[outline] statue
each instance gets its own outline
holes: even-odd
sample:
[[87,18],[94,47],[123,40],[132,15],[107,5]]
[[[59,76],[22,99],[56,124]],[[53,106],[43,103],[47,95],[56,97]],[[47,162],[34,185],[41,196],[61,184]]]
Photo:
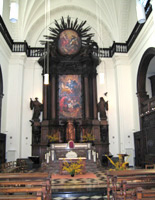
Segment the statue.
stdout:
[[39,123],[40,119],[39,119],[41,111],[43,111],[43,104],[42,104],[39,102],[37,96],[33,102],[32,98],[30,98],[30,106],[31,110],[34,110],[32,120],[33,121],[37,122],[38,121]]
[[107,118],[106,112],[108,109],[108,101],[105,101],[103,97],[100,97],[100,101],[97,106],[98,111],[100,114],[100,119],[102,120],[106,120]]
[[75,130],[74,123],[73,122],[69,120],[67,125],[66,132],[66,140],[68,141],[73,140],[71,141],[75,141]]

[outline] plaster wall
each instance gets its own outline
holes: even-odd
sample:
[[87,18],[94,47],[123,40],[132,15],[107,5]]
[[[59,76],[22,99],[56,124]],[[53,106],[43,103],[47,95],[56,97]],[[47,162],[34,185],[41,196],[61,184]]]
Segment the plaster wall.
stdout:
[[132,115],[134,125],[133,126],[133,132],[140,131],[139,120],[138,101],[136,93],[137,93],[137,75],[140,62],[143,55],[146,50],[151,47],[154,47],[155,41],[155,35],[154,22],[152,14],[151,14],[149,18],[145,24],[144,25],[143,29],[134,43],[128,54],[129,54],[130,61],[131,77],[131,88],[132,92],[133,110],[134,110],[133,117]]
[[21,128],[22,110],[23,88],[23,71],[25,60],[26,58],[25,53],[14,54],[12,53],[9,64],[9,68],[8,91],[8,96],[7,115],[7,125],[8,129],[7,138],[7,144],[6,148],[7,152],[7,161],[13,160],[11,159],[9,152],[14,150],[15,158],[17,158],[21,157],[21,134],[22,136]]
[[22,123],[21,121],[22,126],[21,130],[22,134],[21,139],[21,156],[24,157],[31,156],[31,152],[32,136],[32,129],[30,120],[32,119],[33,112],[34,111],[30,109],[30,99],[31,97],[33,101],[36,98],[34,97],[38,97],[38,99],[42,104],[42,77],[41,72],[42,74],[42,69],[40,65],[37,62],[38,58],[27,58],[24,68],[24,75],[23,79],[24,79],[23,87],[23,91],[22,110]]
[[2,72],[3,84],[3,93],[4,95],[2,101],[2,116],[1,127],[1,131],[2,133],[6,133],[7,135],[7,122],[6,124],[7,120],[7,109],[8,93],[8,83],[9,75],[8,77],[9,65],[9,61],[11,54],[11,52],[2,35],[0,33],[0,63]]
[[[98,77],[97,81],[98,87],[98,100],[102,95],[107,101],[108,99],[109,110],[107,111],[109,127],[109,131],[110,153],[116,157],[118,153],[128,153],[130,150],[130,165],[134,165],[134,160],[133,162],[134,157],[133,150],[134,152],[133,137],[133,123],[132,119],[133,111],[132,99],[131,82],[131,76],[130,65],[129,61],[128,54],[116,54],[111,58],[103,58],[101,63],[98,69]],[[105,80],[104,84],[100,84],[99,74],[104,72],[105,76]],[[108,92],[107,96],[104,96],[104,92]]]
[[[109,111],[107,112],[109,124],[110,152],[115,156],[119,153],[124,153],[130,149],[132,153],[134,148],[133,139],[133,132],[138,131],[139,129],[138,103],[136,94],[137,90],[136,85],[138,68],[142,56],[147,48],[151,47],[154,42],[154,24],[153,17],[150,16],[142,31],[133,45],[128,54],[116,54],[111,58],[103,58],[101,64],[106,74],[105,81],[106,79],[105,85],[100,85],[98,81],[98,97],[103,96],[105,92],[108,92],[107,99],[109,102]],[[2,131],[7,132],[7,156],[8,160],[15,159],[21,157],[28,157],[31,153],[31,126],[29,121],[32,116],[32,112],[29,107],[30,98],[38,97],[40,102],[42,101],[42,78],[41,74],[42,70],[37,62],[38,58],[27,58],[24,53],[11,53],[0,34],[0,41],[2,44],[2,48],[0,45],[0,59],[4,81],[4,95],[2,117]],[[131,157],[131,165],[133,162],[134,153]],[[12,151],[15,156],[11,156]]]

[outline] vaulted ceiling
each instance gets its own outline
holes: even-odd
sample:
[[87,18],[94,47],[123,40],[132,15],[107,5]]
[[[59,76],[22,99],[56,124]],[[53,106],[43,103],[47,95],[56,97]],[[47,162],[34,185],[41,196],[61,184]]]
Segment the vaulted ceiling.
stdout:
[[136,0],[19,0],[19,21],[15,24],[11,24],[9,21],[9,0],[4,0],[4,20],[7,26],[12,37],[15,41],[22,41],[26,40],[31,47],[36,47],[41,46],[39,40],[43,39],[43,35],[48,34],[48,26],[55,27],[54,20],[59,21],[62,16],[66,19],[68,15],[73,19],[78,18],[79,23],[82,21],[86,20],[87,22],[85,26],[91,26],[91,32],[95,34],[94,40],[99,44],[99,47],[109,48],[112,45],[113,41],[118,42],[126,42],[133,28],[136,23]]

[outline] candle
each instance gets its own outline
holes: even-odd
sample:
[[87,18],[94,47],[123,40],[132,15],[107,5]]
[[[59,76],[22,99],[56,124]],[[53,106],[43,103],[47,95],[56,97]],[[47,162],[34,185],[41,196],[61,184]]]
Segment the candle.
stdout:
[[93,159],[95,163],[96,161],[96,152],[94,152]]
[[52,150],[52,161],[54,161],[54,150]]
[[91,160],[91,150],[88,150],[88,160]]
[[49,162],[49,153],[47,153],[47,160],[46,160],[48,164]]

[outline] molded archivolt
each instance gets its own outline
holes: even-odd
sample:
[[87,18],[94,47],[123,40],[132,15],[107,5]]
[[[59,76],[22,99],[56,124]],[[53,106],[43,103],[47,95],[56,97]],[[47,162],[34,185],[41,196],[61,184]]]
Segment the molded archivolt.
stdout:
[[[98,16],[94,14],[87,10],[80,7],[74,6],[62,6],[55,9],[56,10],[51,10],[51,24],[47,26],[45,26],[45,15],[39,16],[33,23],[29,28],[25,36],[26,40],[30,46],[40,46],[40,45],[39,41],[43,39],[43,35],[48,34],[49,34],[48,29],[48,27],[53,25],[55,18],[58,22],[62,15],[65,19],[69,15],[72,19],[77,18],[79,23],[82,21],[86,20],[87,21],[86,26],[90,26],[91,28],[91,32],[94,33],[95,33],[95,37],[93,38],[99,45],[99,47],[109,47],[113,44],[113,40],[112,36],[110,32],[106,26],[101,19],[97,17]],[[58,17],[59,15],[59,19]]]
[[140,63],[139,66],[137,78],[137,92],[138,94],[142,94],[146,93],[146,78],[147,72],[149,65],[149,64],[151,60],[155,55],[155,48],[151,47],[152,48],[147,49],[143,55]]

